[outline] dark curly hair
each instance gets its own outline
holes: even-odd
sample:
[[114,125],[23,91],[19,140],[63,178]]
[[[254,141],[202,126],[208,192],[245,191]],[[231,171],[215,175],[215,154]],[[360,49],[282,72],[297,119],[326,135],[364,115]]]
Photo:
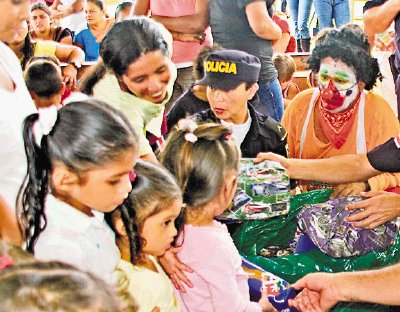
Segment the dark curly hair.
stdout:
[[369,52],[370,46],[364,33],[348,28],[343,28],[337,31],[328,32],[316,46],[307,61],[310,69],[315,72],[319,72],[321,61],[325,58],[330,57],[336,60],[340,60],[348,66],[354,68],[357,80],[365,83],[365,90],[371,90],[377,81],[377,79],[382,80],[382,76],[377,59],[371,57]]

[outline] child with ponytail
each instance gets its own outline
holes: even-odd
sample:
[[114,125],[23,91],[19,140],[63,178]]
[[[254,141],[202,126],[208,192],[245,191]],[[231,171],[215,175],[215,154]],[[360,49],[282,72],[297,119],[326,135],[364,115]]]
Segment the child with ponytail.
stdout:
[[121,252],[122,259],[117,268],[127,275],[129,282],[129,291],[139,306],[139,312],[157,311],[168,312],[174,312],[181,311],[178,302],[175,297],[172,283],[158,262],[158,257],[163,255],[171,246],[177,234],[181,220],[182,197],[180,188],[174,178],[165,168],[145,161],[139,161],[135,167],[135,175],[132,179],[132,190],[126,202],[106,217],[116,233],[117,237],[117,244]]
[[110,282],[115,282],[113,273],[121,257],[115,242],[114,234],[105,222],[103,213],[112,211],[126,199],[131,189],[130,175],[138,154],[137,136],[123,114],[102,102],[94,100],[86,100],[65,105],[58,111],[53,105],[25,118],[23,133],[28,165],[28,172],[19,194],[18,203],[20,224],[24,234],[27,250],[34,253],[35,257],[42,260],[57,260],[71,264],[83,270],[88,271]]
[[161,163],[174,174],[183,193],[183,201],[185,205],[185,226],[177,242],[183,246],[178,255],[180,261],[191,268],[194,272],[186,272],[187,276],[193,286],[184,292],[180,292],[178,298],[181,303],[182,311],[233,311],[237,312],[252,311],[274,311],[265,293],[259,302],[251,302],[249,296],[248,277],[241,266],[241,258],[225,226],[213,219],[229,208],[236,190],[240,153],[232,137],[231,128],[227,125],[208,123],[198,125],[191,120],[186,119],[179,122],[176,130],[170,134],[166,147],[161,156]]

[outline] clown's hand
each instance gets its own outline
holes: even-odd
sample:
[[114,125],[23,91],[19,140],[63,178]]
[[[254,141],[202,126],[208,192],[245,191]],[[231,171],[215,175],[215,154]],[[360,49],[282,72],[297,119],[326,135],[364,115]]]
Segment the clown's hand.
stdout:
[[385,223],[385,222],[393,220],[400,215],[400,196],[399,194],[381,191],[370,191],[372,192],[362,193],[363,198],[364,197],[368,199],[348,205],[346,209],[351,211],[360,209],[364,209],[344,219],[348,222],[351,222],[354,227],[358,227],[372,229]]

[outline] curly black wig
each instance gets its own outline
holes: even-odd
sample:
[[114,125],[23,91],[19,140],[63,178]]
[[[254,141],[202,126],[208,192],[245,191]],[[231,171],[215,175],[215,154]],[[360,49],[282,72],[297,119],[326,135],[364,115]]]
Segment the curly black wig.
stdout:
[[354,68],[357,80],[365,83],[365,90],[371,90],[377,81],[377,79],[382,80],[382,76],[377,59],[371,57],[369,52],[370,46],[364,33],[348,28],[343,28],[337,31],[328,32],[318,44],[316,45],[307,61],[310,69],[315,72],[319,72],[321,61],[325,58],[330,57],[335,60],[340,60],[348,66]]

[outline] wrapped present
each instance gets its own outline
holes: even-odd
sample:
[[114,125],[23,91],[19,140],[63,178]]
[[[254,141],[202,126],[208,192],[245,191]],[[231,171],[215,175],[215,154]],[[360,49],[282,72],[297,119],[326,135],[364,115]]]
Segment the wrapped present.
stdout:
[[377,251],[384,250],[395,243],[396,234],[397,228],[395,222],[388,222],[373,229],[355,228],[343,219],[361,210],[351,211],[346,210],[347,205],[351,203],[363,200],[362,197],[351,196],[330,200],[324,203],[305,205],[297,217],[299,227],[311,240],[320,250],[328,255],[336,258],[343,257],[358,256],[366,254],[372,251]]
[[278,162],[270,161],[265,161],[258,164],[254,164],[253,160],[244,158],[240,163],[238,182],[238,188],[233,201],[231,208],[217,218],[223,220],[255,220],[266,219],[282,215],[287,214],[289,210],[290,188],[290,181],[287,172]]

